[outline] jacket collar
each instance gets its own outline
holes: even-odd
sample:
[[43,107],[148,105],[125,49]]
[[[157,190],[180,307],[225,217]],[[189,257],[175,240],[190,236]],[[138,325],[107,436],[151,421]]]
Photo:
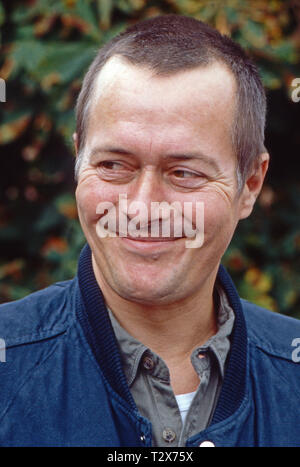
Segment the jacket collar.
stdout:
[[[79,289],[76,301],[76,313],[87,340],[102,371],[105,378],[114,391],[129,404],[132,409],[137,411],[135,403],[130,392],[122,366],[120,353],[102,293],[95,278],[92,265],[92,257],[90,248],[87,243],[81,251],[78,266],[78,277]],[[245,321],[239,296],[231,279],[224,267],[220,265],[217,277],[226,293],[230,305],[233,309],[235,314],[234,328],[231,337],[231,348],[229,353],[226,371],[217,405],[212,420],[211,424],[218,423],[231,415],[239,408],[245,395],[246,385],[247,337]]]

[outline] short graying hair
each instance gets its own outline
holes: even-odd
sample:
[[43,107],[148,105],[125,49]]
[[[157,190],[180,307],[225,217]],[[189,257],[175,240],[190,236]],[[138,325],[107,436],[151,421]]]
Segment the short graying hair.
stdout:
[[247,176],[257,163],[259,155],[265,151],[264,142],[264,136],[266,112],[266,95],[257,68],[242,48],[227,36],[223,35],[213,28],[202,22],[193,18],[179,15],[165,15],[152,18],[135,24],[111,40],[100,49],[85,75],[76,106],[76,127],[78,154],[75,169],[75,175],[77,179],[84,151],[87,127],[89,120],[89,110],[93,95],[95,81],[102,68],[111,57],[118,56],[126,59],[130,64],[146,67],[157,75],[166,76],[201,66],[206,66],[214,62],[220,62],[226,65],[236,78],[237,88],[236,115],[232,124],[232,141],[237,160],[237,178],[238,192],[243,188]]

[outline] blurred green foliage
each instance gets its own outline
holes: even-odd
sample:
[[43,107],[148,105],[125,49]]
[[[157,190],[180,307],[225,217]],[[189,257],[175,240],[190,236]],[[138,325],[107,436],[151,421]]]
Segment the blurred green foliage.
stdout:
[[130,24],[160,14],[173,13],[190,15],[207,22],[237,40],[255,59],[268,92],[269,112],[266,133],[267,146],[272,156],[271,168],[254,212],[250,218],[241,222],[223,261],[231,273],[242,296],[270,309],[300,318],[300,294],[299,289],[300,267],[300,186],[299,181],[300,105],[291,100],[293,78],[300,77],[299,51],[300,43],[300,2],[296,0],[230,0],[224,1],[178,0],[12,0],[0,3],[1,48],[0,75],[6,82],[7,102],[0,104],[0,291],[0,301],[14,300],[56,281],[71,278],[76,272],[78,254],[85,241],[79,225],[74,198],[72,135],[75,127],[74,105],[84,75],[99,46]]

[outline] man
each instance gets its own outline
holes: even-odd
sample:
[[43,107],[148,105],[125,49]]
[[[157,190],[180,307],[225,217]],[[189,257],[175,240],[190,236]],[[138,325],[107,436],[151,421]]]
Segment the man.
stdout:
[[239,46],[201,22],[187,17],[168,15],[134,25],[100,50],[86,75],[77,104],[77,130],[75,135],[77,191],[76,196],[80,220],[87,242],[81,254],[76,277],[0,307],[0,335],[6,343],[6,362],[0,364],[0,444],[4,446],[191,446],[300,446],[299,417],[300,368],[293,358],[293,343],[300,335],[300,323],[241,300],[220,261],[239,221],[250,215],[266,174],[269,158],[264,146],[265,95],[256,69]]

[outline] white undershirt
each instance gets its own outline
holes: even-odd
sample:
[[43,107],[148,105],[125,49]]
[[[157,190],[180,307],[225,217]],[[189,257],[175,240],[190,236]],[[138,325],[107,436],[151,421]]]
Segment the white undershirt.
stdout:
[[187,414],[193,399],[197,391],[194,391],[194,392],[177,395],[175,395],[176,400],[180,411],[180,413],[182,420],[183,425]]

